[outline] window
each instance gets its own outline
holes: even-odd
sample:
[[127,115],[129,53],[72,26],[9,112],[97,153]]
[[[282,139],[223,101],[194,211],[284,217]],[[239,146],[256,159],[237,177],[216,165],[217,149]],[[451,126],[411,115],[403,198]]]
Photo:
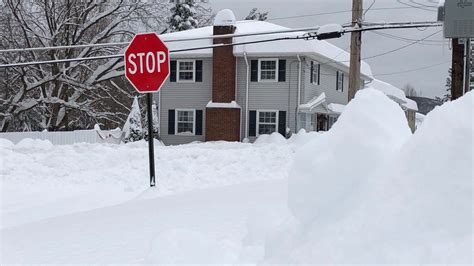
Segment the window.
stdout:
[[258,111],[257,123],[258,135],[266,134],[270,134],[278,131],[278,111]]
[[344,86],[344,73],[339,71],[337,71],[337,84],[336,89],[337,91],[341,91],[342,93]]
[[320,84],[320,64],[315,61],[313,61],[312,64],[312,83],[315,84]]
[[179,135],[191,135],[189,136],[195,135],[195,110],[176,110],[175,130],[176,134]]
[[194,76],[195,68],[195,61],[193,60],[189,60],[185,61],[183,60],[179,60],[178,63],[178,81],[183,82],[194,82],[195,80],[195,74]]
[[259,62],[259,70],[260,68],[259,75],[259,81],[277,81],[278,75],[277,77],[278,69],[278,60],[274,59],[260,59]]

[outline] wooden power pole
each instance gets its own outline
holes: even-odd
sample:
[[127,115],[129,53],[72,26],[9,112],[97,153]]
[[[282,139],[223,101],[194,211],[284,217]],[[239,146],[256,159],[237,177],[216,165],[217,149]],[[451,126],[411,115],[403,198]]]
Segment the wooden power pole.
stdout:
[[459,39],[453,37],[452,42],[452,71],[451,94],[451,100],[455,100],[459,98],[463,95],[464,81],[463,83],[464,71],[464,45],[459,43]]
[[[352,32],[351,35],[350,58],[349,88],[348,93],[348,99],[349,101],[353,99],[357,91],[361,86],[360,74],[361,66],[361,32]],[[363,10],[362,0],[353,0],[352,7],[352,27],[361,27],[362,20]]]

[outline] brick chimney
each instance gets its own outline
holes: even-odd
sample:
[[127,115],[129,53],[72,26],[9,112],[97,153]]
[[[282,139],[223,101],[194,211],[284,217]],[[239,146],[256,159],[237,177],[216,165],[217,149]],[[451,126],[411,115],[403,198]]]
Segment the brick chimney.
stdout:
[[[235,85],[236,79],[236,59],[234,55],[232,46],[226,46],[224,47],[217,47],[213,48],[213,61],[212,104],[206,108],[206,141],[217,141],[221,140],[230,141],[240,141],[240,122],[241,108],[231,104],[235,100],[236,89]],[[219,12],[216,16],[214,24],[213,33],[215,35],[233,34],[236,30],[235,23],[235,16],[231,10],[226,9]],[[214,44],[231,44],[234,38],[218,38],[214,40]]]

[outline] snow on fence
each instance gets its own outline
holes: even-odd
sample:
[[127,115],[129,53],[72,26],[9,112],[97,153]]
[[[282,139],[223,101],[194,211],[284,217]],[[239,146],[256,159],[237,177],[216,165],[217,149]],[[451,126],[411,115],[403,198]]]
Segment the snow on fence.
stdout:
[[79,143],[99,143],[120,144],[123,135],[120,129],[101,131],[97,124],[94,129],[88,130],[65,131],[63,132],[14,132],[0,133],[0,139],[6,139],[16,144],[25,139],[38,139],[51,141],[50,142],[55,145],[63,145]]

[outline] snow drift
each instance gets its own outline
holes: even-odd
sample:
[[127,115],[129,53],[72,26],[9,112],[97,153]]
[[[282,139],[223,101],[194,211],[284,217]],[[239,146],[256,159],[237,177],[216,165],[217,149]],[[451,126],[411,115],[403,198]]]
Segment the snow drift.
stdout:
[[289,206],[294,216],[289,218],[287,223],[270,237],[266,249],[266,260],[270,262],[313,263],[417,263],[472,263],[473,159],[473,105],[474,93],[469,93],[461,99],[438,108],[429,114],[424,123],[414,135],[410,135],[405,117],[398,106],[380,93],[367,89],[359,92],[331,131],[299,151],[290,173],[289,188]]

